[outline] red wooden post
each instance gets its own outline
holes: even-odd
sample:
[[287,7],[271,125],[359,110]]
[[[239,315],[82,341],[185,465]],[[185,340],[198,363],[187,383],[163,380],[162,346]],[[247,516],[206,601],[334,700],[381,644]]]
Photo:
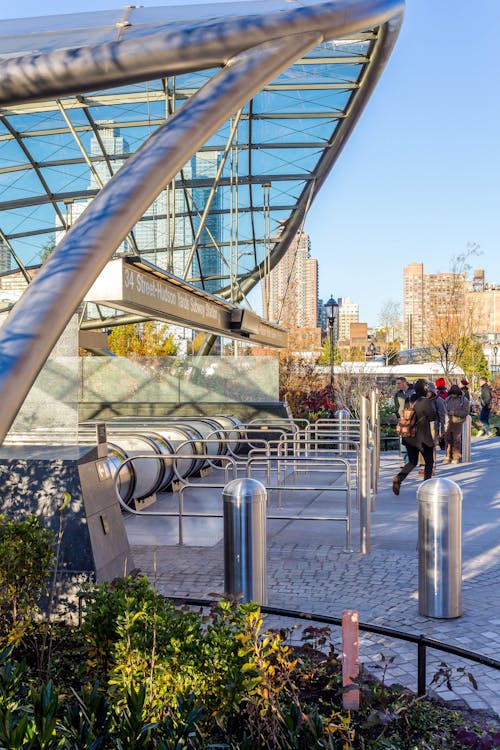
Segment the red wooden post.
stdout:
[[[359,629],[358,625],[359,619],[357,611],[346,610],[342,614],[342,658],[343,664],[342,668],[343,688],[353,685],[353,680],[359,675]],[[343,693],[343,705],[345,709],[359,710],[359,688],[353,687]]]

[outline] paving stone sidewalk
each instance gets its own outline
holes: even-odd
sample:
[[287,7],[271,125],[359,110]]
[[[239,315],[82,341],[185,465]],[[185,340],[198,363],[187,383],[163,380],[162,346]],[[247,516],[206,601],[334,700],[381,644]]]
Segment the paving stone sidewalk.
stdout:
[[[413,634],[421,634],[500,660],[500,481],[497,468],[500,464],[500,439],[473,441],[471,463],[457,466],[438,465],[437,474],[457,482],[463,491],[463,616],[453,619],[433,619],[418,615],[417,490],[421,480],[416,470],[403,485],[399,498],[392,495],[390,479],[400,466],[397,453],[382,453],[376,510],[371,517],[371,549],[369,554],[345,553],[341,536],[333,534],[329,525],[303,522],[268,523],[268,599],[271,606],[339,617],[344,609],[356,609],[362,622],[385,626]],[[142,518],[126,520],[135,565],[156,582],[157,589],[169,596],[206,597],[222,592],[224,587],[222,529],[219,521],[210,521],[202,546],[176,545],[171,531],[167,544],[155,531]],[[455,669],[461,667],[473,674],[480,686],[475,690],[469,680],[456,674],[452,679],[453,692],[443,687],[437,691],[447,700],[462,699],[469,707],[500,715],[500,672],[447,654],[428,651],[427,678],[429,682],[442,661]],[[373,669],[387,664],[386,679],[416,689],[416,645],[361,632],[360,649],[362,661]],[[359,550],[358,513],[353,513],[353,548]],[[290,626],[290,621],[269,618],[269,625]],[[332,640],[339,644],[339,631],[333,628]],[[175,520],[167,519],[171,527]]]

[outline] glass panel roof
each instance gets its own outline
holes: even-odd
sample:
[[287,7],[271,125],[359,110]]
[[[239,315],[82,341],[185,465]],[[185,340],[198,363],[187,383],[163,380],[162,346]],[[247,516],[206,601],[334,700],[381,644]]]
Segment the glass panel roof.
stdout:
[[[234,115],[183,168],[174,181],[168,183],[115,253],[141,255],[159,266],[191,281],[211,292],[226,294],[231,280],[244,281],[251,273],[256,284],[266,252],[274,265],[282,252],[280,237],[295,211],[303,214],[315,191],[315,182],[336,147],[370,66],[377,65],[375,41],[381,29],[375,28],[358,35],[322,43],[282,73],[241,109],[237,126]],[[57,244],[105,183],[166,119],[218,71],[210,69],[60,99],[0,107],[0,273],[17,268],[9,253],[9,245],[24,265],[40,263],[48,245]],[[229,14],[234,5],[217,4],[160,8],[139,8],[0,22],[0,58],[116,40],[120,34],[117,24],[132,17],[134,23],[122,32],[128,36],[142,36],[185,21]],[[284,8],[281,0],[237,3],[239,13],[265,13]],[[196,238],[198,254],[188,268],[186,264]],[[203,211],[208,215],[201,225]]]

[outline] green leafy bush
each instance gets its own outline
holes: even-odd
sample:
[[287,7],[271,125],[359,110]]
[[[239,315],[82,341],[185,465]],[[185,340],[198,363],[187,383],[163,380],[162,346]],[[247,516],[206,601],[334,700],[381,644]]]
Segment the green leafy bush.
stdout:
[[[181,721],[180,709],[193,700],[203,713],[202,730],[210,734],[214,728],[225,737],[246,732],[251,737],[279,733],[273,723],[282,692],[290,693],[290,674],[296,663],[290,656],[289,647],[281,643],[279,634],[261,636],[262,618],[256,604],[238,604],[224,598],[205,616],[195,612],[179,610],[153,590],[145,578],[117,580],[113,585],[103,584],[89,593],[82,630],[88,648],[88,665],[93,674],[106,681],[115,705],[124,706],[131,695],[135,695],[140,685],[144,687],[144,708],[150,718],[157,722],[173,721],[176,726]],[[246,707],[247,719],[241,717],[242,705]]]
[[[344,710],[341,662],[331,643],[328,627],[305,627],[302,646],[293,648],[287,642],[287,632],[265,631],[263,617],[256,603],[242,604],[224,597],[206,613],[177,608],[151,588],[146,578],[125,578],[91,587],[86,591],[82,628],[68,628],[66,640],[62,624],[53,632],[54,679],[44,679],[18,656],[27,654],[27,643],[36,643],[36,629],[32,636],[0,653],[0,748],[44,750],[216,750],[377,750],[384,748],[407,750],[444,748],[493,750],[500,741],[500,735],[465,723],[461,715],[417,696],[401,686],[385,684],[385,671],[390,660],[382,660],[383,673],[381,680],[363,672],[357,682],[362,696],[359,712]],[[436,678],[449,684],[452,672],[443,664]]]
[[0,515],[0,647],[20,641],[30,626],[38,611],[38,606],[41,596],[47,592],[50,571],[54,564],[54,554],[53,550],[54,536],[52,532],[44,528],[35,516],[30,516],[24,521],[11,521]]

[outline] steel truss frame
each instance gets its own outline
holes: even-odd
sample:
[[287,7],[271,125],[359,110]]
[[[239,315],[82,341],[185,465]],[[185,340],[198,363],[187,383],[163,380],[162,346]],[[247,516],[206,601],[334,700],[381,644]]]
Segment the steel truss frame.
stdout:
[[[156,131],[103,188],[54,251],[11,312],[0,333],[0,443],[10,427],[31,386],[78,304],[111,256],[160,192],[182,170],[183,166],[226,121],[283,71],[322,41],[375,28],[371,66],[354,93],[349,108],[326,147],[313,176],[312,190],[308,186],[308,174],[299,178],[307,183],[281,236],[273,258],[273,265],[283,255],[303,220],[305,210],[330,171],[376,83],[397,36],[403,13],[403,0],[343,0],[322,3],[306,0],[298,7],[285,5],[277,12],[213,19],[174,27],[148,37],[128,38],[75,50],[65,49],[5,61],[0,72],[0,107],[18,107],[45,98],[66,96],[195,70],[224,66]],[[239,284],[242,296],[262,277],[263,263]],[[22,145],[20,135],[7,126],[11,135]],[[57,201],[47,188],[48,197],[57,207]],[[31,163],[40,178],[39,166]]]

